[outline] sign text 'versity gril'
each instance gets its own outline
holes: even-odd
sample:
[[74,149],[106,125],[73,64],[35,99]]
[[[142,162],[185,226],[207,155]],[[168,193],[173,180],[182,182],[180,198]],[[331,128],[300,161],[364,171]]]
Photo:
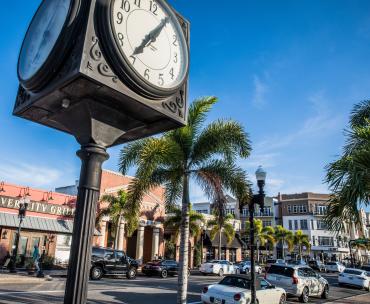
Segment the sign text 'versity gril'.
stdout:
[[[71,217],[75,214],[75,208],[70,207],[68,206],[52,204],[36,201],[31,200],[27,207],[27,211],[43,213],[62,216]],[[0,196],[0,207],[14,209],[18,209],[20,205],[20,200],[12,197]]]

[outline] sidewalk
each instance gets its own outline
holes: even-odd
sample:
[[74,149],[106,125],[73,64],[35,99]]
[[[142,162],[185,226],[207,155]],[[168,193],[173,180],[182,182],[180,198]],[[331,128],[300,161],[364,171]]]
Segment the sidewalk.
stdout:
[[340,299],[332,302],[325,302],[327,303],[346,304],[369,304],[370,302],[370,293],[365,294],[349,297],[344,299]]
[[0,272],[0,283],[25,283],[49,281],[54,277],[65,277],[67,274],[67,270],[45,270],[43,271],[45,276],[44,278],[40,278],[36,277],[36,273],[32,275],[28,275],[28,274],[25,270],[21,269],[17,269],[17,273],[9,273],[9,271],[6,271]]

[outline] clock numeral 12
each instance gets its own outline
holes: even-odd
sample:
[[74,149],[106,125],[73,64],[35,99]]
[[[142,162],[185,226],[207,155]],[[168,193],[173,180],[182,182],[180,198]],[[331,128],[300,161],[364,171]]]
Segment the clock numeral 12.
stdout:
[[154,1],[150,1],[150,11],[155,15],[157,15],[157,11],[158,7],[156,3]]

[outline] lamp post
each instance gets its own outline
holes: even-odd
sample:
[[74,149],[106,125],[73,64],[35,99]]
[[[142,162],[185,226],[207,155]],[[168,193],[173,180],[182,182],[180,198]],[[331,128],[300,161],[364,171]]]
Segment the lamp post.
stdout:
[[22,223],[26,215],[26,211],[28,206],[29,201],[26,197],[26,192],[25,195],[21,200],[20,199],[18,212],[19,224],[16,236],[15,241],[14,247],[12,255],[12,261],[10,270],[11,274],[16,272],[16,260],[18,249]]
[[204,246],[203,248],[204,244],[205,228],[205,224],[203,223],[200,224],[201,230],[201,264],[203,264],[204,260],[204,252],[203,254]]
[[254,205],[256,204],[260,206],[261,213],[264,207],[264,199],[265,197],[264,188],[266,176],[266,173],[260,165],[255,173],[256,175],[257,184],[259,189],[258,194],[253,195],[251,200],[249,204],[249,211],[250,233],[250,248],[251,270],[251,304],[256,304],[256,291],[255,261],[254,257],[255,249],[255,244],[254,221],[254,213],[255,209]]

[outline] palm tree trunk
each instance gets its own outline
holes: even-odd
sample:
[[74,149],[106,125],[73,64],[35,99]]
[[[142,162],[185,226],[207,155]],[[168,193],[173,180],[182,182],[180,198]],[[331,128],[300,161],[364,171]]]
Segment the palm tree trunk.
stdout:
[[219,248],[218,257],[220,261],[222,259],[221,254],[222,247],[221,244],[222,236],[221,232],[222,234],[222,230],[220,227],[219,234]]
[[286,239],[282,238],[282,259],[285,259],[284,248],[285,244],[285,240]]
[[187,277],[188,270],[188,266],[189,234],[189,207],[190,203],[189,190],[189,177],[187,173],[183,177],[183,187],[182,210],[182,215],[180,231],[180,243],[179,264],[178,287],[177,300],[177,304],[186,304],[187,297],[188,275]]
[[118,238],[120,226],[121,219],[121,215],[120,214],[116,223],[115,239],[114,240],[114,249],[116,250],[118,246]]

